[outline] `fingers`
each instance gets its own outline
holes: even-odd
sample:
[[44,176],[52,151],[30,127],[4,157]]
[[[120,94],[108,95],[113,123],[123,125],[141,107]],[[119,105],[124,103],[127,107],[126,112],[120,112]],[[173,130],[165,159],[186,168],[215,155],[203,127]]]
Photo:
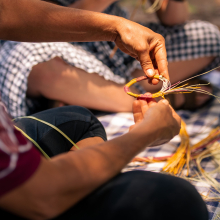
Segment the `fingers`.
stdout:
[[152,98],[148,100],[148,104],[150,108],[151,107],[157,104],[157,101],[153,98]]
[[139,60],[143,70],[147,77],[148,76],[150,78],[152,78],[155,74],[155,70],[150,56],[149,51],[150,50],[144,50],[146,51],[141,51],[139,54]]
[[[157,104],[156,100],[152,98],[150,99],[144,100],[140,100],[140,103],[143,116],[143,118],[145,114],[149,108]],[[145,94],[147,94],[146,92]]]
[[[156,74],[162,75],[163,76],[169,80],[168,68],[167,55],[165,46],[165,42],[162,36],[158,35],[157,34],[150,46],[151,47],[152,47],[151,51],[146,50],[146,51],[140,53],[139,58],[142,68],[146,75],[151,78]],[[151,83],[155,85],[158,84],[159,80],[155,79],[153,79],[152,78]]]
[[159,103],[162,103],[169,106],[172,112],[173,117],[174,117],[177,122],[180,128],[181,124],[181,118],[180,117],[171,106],[167,100],[165,99],[162,100],[160,100]]
[[[147,81],[151,84],[156,85],[160,82],[160,80],[156,79],[149,79],[149,81]],[[159,73],[158,69],[155,69],[155,75],[159,75]]]
[[133,102],[133,111],[134,119],[135,123],[137,123],[143,120],[144,116],[144,115],[149,108],[157,104],[156,100],[152,98],[153,99],[141,100],[137,100]]
[[165,45],[165,41],[163,37],[159,35],[158,37],[157,35],[156,43],[153,50],[154,50],[154,54],[158,69],[159,73],[159,74],[163,76],[169,80],[168,67],[167,55]]
[[143,116],[145,113],[149,108],[148,104],[146,100],[140,100],[140,104],[142,113]]
[[[153,32],[152,33],[154,36],[150,42],[149,43],[149,48],[147,48],[143,51],[140,51],[139,55],[139,59],[144,72],[147,76],[151,78],[157,73],[164,76],[165,78],[169,79],[168,68],[167,55],[165,46],[165,42],[164,38],[160,35]],[[158,83],[158,81],[156,80],[152,80],[153,85]]]
[[141,104],[140,100],[135,100],[133,103],[133,110],[134,122],[137,123],[143,120],[143,115],[142,111]]

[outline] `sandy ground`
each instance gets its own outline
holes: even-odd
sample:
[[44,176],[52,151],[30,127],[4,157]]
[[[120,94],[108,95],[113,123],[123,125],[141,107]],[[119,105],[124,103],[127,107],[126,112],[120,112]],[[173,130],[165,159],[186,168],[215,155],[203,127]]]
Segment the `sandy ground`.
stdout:
[[[220,0],[188,0],[189,6],[190,15],[190,19],[196,19],[208,21],[220,27]],[[139,22],[152,21],[156,21],[157,19],[155,15],[153,14],[145,14],[142,9],[139,9],[134,18],[135,21]],[[132,12],[137,0],[121,0],[120,4],[122,4],[127,11]]]

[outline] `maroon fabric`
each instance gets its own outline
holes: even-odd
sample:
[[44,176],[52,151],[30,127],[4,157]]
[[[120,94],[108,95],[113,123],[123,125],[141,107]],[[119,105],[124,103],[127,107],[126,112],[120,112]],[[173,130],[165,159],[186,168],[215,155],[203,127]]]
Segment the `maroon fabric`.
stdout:
[[0,196],[1,196],[25,182],[35,172],[38,167],[40,163],[41,158],[40,154],[26,138],[18,131],[14,129],[13,124],[10,119],[0,101]]

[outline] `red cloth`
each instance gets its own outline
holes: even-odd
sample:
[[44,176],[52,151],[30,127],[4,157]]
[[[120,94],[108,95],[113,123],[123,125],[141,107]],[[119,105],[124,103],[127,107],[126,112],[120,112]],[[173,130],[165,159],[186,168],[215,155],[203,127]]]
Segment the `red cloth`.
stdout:
[[13,189],[17,187],[31,177],[38,167],[40,163],[41,158],[40,154],[26,138],[18,131],[14,129],[13,124],[5,111],[4,107],[0,105],[0,196],[1,196]]

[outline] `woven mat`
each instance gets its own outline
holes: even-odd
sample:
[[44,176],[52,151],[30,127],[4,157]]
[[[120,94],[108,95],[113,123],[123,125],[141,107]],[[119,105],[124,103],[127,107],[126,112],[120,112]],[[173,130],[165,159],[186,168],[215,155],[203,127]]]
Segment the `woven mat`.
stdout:
[[[191,144],[195,144],[207,136],[210,131],[219,124],[220,114],[220,103],[216,100],[215,100],[207,106],[195,112],[185,111],[181,111],[176,112],[180,115],[187,125],[187,130],[190,136]],[[130,113],[116,113],[98,117],[101,122],[105,128],[109,140],[119,136],[127,132],[129,127],[133,124],[133,115]],[[176,136],[167,144],[156,147],[148,148],[142,152],[137,156],[150,156],[159,157],[169,155],[176,151],[177,147],[180,142],[179,136]],[[160,172],[165,164],[165,162],[146,164],[141,164],[137,162],[133,162],[128,165],[123,171],[136,170],[143,170],[156,172]],[[215,220],[220,219],[220,204],[219,202],[206,202],[209,213],[209,220]],[[197,189],[201,193],[204,195],[208,194],[211,195],[215,190],[210,187],[207,183],[203,182],[191,182]],[[212,170],[217,166],[209,159],[204,159],[201,164],[204,170],[208,171]],[[214,74],[209,74],[209,76],[204,76],[208,79],[211,79],[216,85],[220,85],[220,72],[216,71],[213,71]],[[216,174],[216,178],[220,183],[220,173]],[[220,96],[220,93],[218,92],[217,96]]]

